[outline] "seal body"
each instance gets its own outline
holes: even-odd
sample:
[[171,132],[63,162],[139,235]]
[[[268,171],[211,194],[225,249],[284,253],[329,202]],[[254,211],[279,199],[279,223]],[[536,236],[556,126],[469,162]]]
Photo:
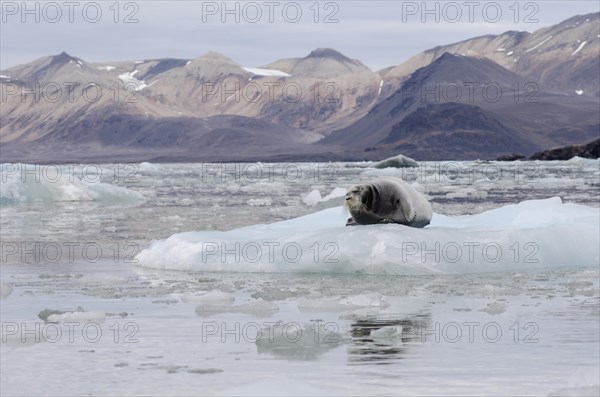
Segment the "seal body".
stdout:
[[382,223],[396,223],[421,228],[429,224],[432,217],[432,209],[430,204],[424,196],[410,185],[399,178],[391,177],[385,177],[376,179],[369,183],[361,185],[356,185],[350,188],[345,197],[345,204],[352,216],[348,221],[347,225],[364,225]]

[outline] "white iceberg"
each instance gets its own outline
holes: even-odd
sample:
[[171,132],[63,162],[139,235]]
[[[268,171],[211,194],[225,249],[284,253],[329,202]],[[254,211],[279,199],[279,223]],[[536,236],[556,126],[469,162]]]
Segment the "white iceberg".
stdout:
[[96,182],[87,181],[75,176],[72,172],[60,171],[53,173],[42,171],[44,169],[34,165],[19,164],[9,166],[4,164],[0,176],[0,204],[11,204],[33,202],[85,201],[114,202],[122,203],[132,201],[145,200],[144,196],[140,193],[127,188],[106,183]]
[[374,167],[379,169],[390,168],[399,168],[414,167],[418,167],[418,163],[413,159],[409,157],[399,154],[399,155],[383,160],[375,164]]
[[453,217],[435,214],[430,225],[421,229],[392,224],[345,227],[347,216],[342,207],[329,208],[306,216],[267,225],[254,225],[224,232],[216,231],[191,232],[175,234],[165,240],[155,241],[135,257],[141,266],[160,269],[191,270],[227,272],[361,273],[378,274],[458,274],[569,266],[598,266],[600,262],[600,209],[564,202],[559,197],[528,201],[495,209],[478,214]]
[[91,322],[99,324],[105,323],[106,315],[104,311],[85,311],[83,308],[79,307],[74,311],[65,311],[49,309],[45,309],[38,314],[39,318],[48,323],[63,323],[68,322],[89,323]]
[[[340,187],[335,187],[331,193],[324,197],[322,197],[320,191],[317,189],[312,190],[308,195],[304,197],[302,201],[307,205],[314,206],[320,203],[323,203],[346,196],[345,195],[348,190]],[[341,202],[340,199],[336,201]]]

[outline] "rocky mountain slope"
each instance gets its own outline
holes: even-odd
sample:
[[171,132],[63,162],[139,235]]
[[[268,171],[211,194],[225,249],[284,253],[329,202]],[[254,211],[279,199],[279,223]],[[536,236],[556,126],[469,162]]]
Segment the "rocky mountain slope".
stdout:
[[581,145],[570,146],[555,148],[536,153],[529,158],[532,160],[568,160],[576,156],[584,158],[595,159],[600,158],[600,139]]
[[64,52],[1,71],[2,108],[0,114],[1,161],[31,161],[78,160],[95,158],[219,160],[320,159],[374,159],[402,152],[418,159],[493,158],[509,152],[531,153],[551,147],[581,143],[599,136],[599,13],[576,17],[532,33],[514,32],[480,37],[426,51],[397,66],[374,72],[362,63],[331,49],[319,48],[304,57],[279,60],[259,68],[248,68],[219,53],[208,53],[194,59],[164,59],[92,63]]
[[600,90],[600,80],[597,75],[600,65],[600,45],[599,36],[600,12],[570,18],[556,25],[540,29],[532,33],[519,31],[509,31],[499,35],[486,35],[448,45],[439,46],[416,55],[400,65],[382,70],[382,77],[387,80],[400,80],[408,78],[414,71],[431,63],[445,53],[475,57],[484,57],[522,76],[527,80],[539,83],[544,91],[556,92],[571,95],[585,95],[598,97]]

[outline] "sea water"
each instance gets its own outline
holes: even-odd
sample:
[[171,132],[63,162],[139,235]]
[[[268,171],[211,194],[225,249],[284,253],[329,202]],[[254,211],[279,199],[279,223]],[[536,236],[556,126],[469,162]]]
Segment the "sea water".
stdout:
[[[564,162],[430,162],[411,169],[372,169],[369,163],[125,164],[43,166],[28,164],[2,164],[1,198],[2,257],[0,290],[2,325],[2,395],[255,395],[259,394],[404,395],[598,395],[600,303],[598,249],[599,161],[576,159]],[[435,213],[432,224],[421,231],[393,224],[346,228],[341,193],[351,185],[385,175],[400,176],[429,197]]]

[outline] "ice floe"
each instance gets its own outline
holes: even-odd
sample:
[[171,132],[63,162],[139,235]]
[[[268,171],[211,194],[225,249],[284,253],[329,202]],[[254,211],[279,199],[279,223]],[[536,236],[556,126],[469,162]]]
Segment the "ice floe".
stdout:
[[80,178],[70,171],[61,170],[59,166],[47,166],[56,168],[49,171],[43,166],[24,164],[3,164],[0,178],[0,204],[11,204],[31,202],[87,201],[112,202],[117,202],[121,203],[142,200],[146,199],[142,194],[127,188],[97,181],[99,179],[97,175],[86,174],[84,177]]
[[559,197],[527,201],[498,208],[478,214],[453,217],[435,214],[430,225],[422,229],[393,224],[345,227],[347,216],[342,207],[329,208],[306,216],[267,225],[254,225],[224,232],[210,231],[180,233],[163,240],[153,242],[151,246],[139,253],[136,258],[141,266],[162,269],[232,272],[364,273],[375,274],[454,274],[568,266],[598,266],[600,262],[600,209],[571,203],[563,203]]

